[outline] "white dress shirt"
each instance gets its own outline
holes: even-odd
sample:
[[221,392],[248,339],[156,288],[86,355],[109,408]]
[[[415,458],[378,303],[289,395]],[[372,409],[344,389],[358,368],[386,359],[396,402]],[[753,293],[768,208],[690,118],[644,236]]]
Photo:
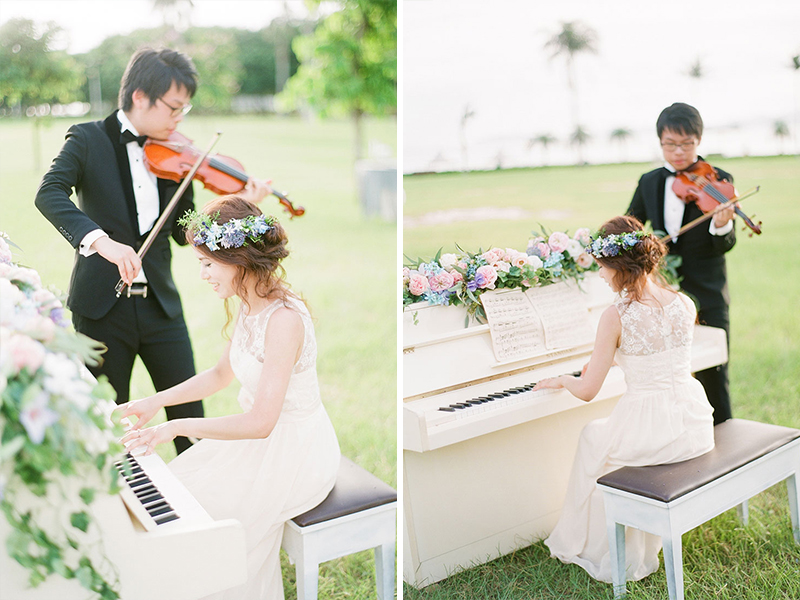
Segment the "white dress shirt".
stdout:
[[[673,184],[676,178],[673,174],[667,177],[665,182],[664,205],[664,223],[666,232],[671,236],[673,242],[677,242],[677,234],[682,225],[686,203],[677,196],[673,190]],[[713,235],[725,235],[731,231],[733,227],[733,218],[724,226],[719,228],[715,226],[713,218],[711,218],[709,225],[709,233]],[[664,167],[672,173],[676,172],[674,168],[670,164],[665,162]]]
[[[138,226],[140,235],[149,231],[158,219],[160,208],[156,175],[150,172],[145,165],[143,148],[135,140],[126,144],[135,199],[138,219]],[[80,255],[89,256],[97,252],[91,246],[97,239],[108,236],[102,229],[97,229],[88,233],[81,241],[79,248]],[[140,135],[122,110],[116,112],[120,125],[120,133],[128,130],[135,135]],[[133,281],[145,283],[147,280],[142,269]]]

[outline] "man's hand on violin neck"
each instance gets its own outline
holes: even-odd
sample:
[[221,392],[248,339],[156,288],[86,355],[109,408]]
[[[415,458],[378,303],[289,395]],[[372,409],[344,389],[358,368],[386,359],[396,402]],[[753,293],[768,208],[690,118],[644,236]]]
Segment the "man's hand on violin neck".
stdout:
[[729,207],[721,209],[715,212],[713,219],[715,227],[720,228],[724,227],[730,220],[734,218],[735,210],[735,206],[729,206]]
[[266,181],[250,177],[244,188],[238,195],[254,204],[258,204],[268,195],[272,194],[272,189],[270,185],[271,180]]
[[130,285],[132,281],[138,274],[141,269],[141,260],[132,247],[117,242],[108,237],[102,237],[95,241],[92,246],[101,256],[118,267],[120,276],[127,285]]

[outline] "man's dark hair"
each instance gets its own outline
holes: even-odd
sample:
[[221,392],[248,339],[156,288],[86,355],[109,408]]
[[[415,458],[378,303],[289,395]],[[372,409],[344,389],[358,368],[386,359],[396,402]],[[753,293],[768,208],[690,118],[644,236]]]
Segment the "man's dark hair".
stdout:
[[701,139],[703,131],[703,121],[697,109],[685,103],[673,103],[672,105],[664,109],[659,116],[657,122],[657,133],[660,140],[664,130],[667,129],[686,136],[694,135]]
[[124,111],[130,110],[133,106],[132,95],[137,89],[141,89],[148,97],[152,105],[169,90],[173,82],[179,87],[185,87],[190,97],[194,95],[197,85],[197,72],[190,58],[180,52],[169,49],[156,50],[149,48],[143,48],[136,52],[131,59],[122,78],[118,100],[119,107]]

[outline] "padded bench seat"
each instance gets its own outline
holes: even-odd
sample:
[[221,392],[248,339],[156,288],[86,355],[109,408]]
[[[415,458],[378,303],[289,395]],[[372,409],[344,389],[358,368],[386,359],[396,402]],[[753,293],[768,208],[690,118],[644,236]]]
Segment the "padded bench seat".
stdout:
[[297,586],[297,596],[299,600],[312,600],[317,598],[318,586],[318,569],[320,563],[367,549],[374,549],[376,572],[377,597],[382,600],[393,598],[395,574],[394,563],[396,528],[397,493],[393,488],[347,458],[342,457],[334,488],[321,504],[285,523],[282,546],[296,566]]
[[739,419],[732,419],[715,427],[715,448],[706,454],[691,460],[673,464],[641,467],[624,467],[598,479],[598,486],[603,491],[612,563],[616,566],[613,572],[615,598],[625,594],[625,564],[624,529],[626,525],[661,536],[664,543],[664,557],[670,600],[683,600],[681,541],[682,534],[735,506],[742,506],[740,513],[746,518],[746,504],[748,499],[780,481],[787,480],[793,531],[796,542],[800,544],[800,526],[797,475],[800,470],[800,430]]

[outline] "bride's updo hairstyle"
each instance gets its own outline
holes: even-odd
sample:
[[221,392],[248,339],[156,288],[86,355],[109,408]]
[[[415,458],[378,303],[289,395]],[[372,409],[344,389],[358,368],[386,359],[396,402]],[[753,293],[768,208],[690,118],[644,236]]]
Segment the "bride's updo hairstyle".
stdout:
[[[224,247],[220,245],[212,251],[205,243],[197,244],[194,239],[195,232],[187,228],[186,235],[187,242],[193,245],[204,255],[223,264],[236,267],[237,273],[233,281],[234,289],[245,305],[250,309],[250,304],[245,281],[254,281],[256,295],[261,298],[280,298],[285,304],[289,297],[297,297],[289,290],[289,285],[285,280],[285,271],[280,262],[290,254],[287,248],[287,234],[279,222],[274,221],[260,237],[257,241],[247,237],[246,244],[238,247]],[[244,219],[248,217],[258,217],[263,214],[256,205],[236,195],[227,195],[213,199],[203,207],[202,212],[213,217],[216,224],[223,226],[232,219]],[[231,311],[226,298],[225,305],[229,325],[231,319]]]
[[663,242],[653,235],[644,232],[642,223],[633,216],[618,216],[607,221],[599,228],[599,253],[592,253],[599,264],[614,271],[614,283],[617,290],[626,290],[628,299],[640,301],[648,276],[655,274],[655,281],[662,287],[668,287],[658,271],[661,261],[667,250]]

